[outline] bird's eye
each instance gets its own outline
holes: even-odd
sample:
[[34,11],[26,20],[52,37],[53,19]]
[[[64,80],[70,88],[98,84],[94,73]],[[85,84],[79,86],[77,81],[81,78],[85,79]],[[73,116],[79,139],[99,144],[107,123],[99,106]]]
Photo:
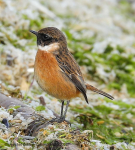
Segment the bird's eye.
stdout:
[[40,36],[42,40],[43,41],[47,41],[51,39],[51,37],[49,35],[45,34],[41,34]]
[[47,39],[49,36],[45,34],[44,37],[44,39]]

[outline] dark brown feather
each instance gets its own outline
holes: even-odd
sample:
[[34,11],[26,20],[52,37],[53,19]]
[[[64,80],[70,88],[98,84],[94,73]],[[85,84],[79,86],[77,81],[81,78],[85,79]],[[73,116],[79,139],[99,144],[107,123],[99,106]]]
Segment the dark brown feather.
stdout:
[[60,53],[62,53],[62,55],[57,53],[58,54],[54,56],[56,57],[59,67],[61,68],[62,72],[64,72],[67,77],[71,80],[76,87],[83,95],[87,103],[88,103],[88,99],[86,93],[86,87],[84,81],[82,77],[82,74],[80,70],[79,66],[76,62],[73,57],[70,53],[71,52],[61,51],[59,50]]
[[112,100],[114,99],[114,97],[107,93],[100,90],[99,90],[91,85],[87,84],[86,83],[86,87],[87,89],[102,95]]

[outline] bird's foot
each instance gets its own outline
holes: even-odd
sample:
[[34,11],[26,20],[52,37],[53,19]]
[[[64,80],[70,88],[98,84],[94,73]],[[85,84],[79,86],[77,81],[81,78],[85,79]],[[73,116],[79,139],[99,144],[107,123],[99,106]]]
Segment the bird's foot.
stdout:
[[59,122],[57,123],[66,122],[68,125],[69,123],[71,127],[71,123],[69,121],[65,120],[65,117],[55,117],[57,118],[53,118],[53,119],[49,121],[53,123],[54,122]]

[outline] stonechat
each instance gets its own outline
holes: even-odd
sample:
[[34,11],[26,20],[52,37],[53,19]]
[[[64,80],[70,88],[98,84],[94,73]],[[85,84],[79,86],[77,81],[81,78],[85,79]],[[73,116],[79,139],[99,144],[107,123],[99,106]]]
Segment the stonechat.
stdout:
[[[36,31],[30,30],[30,32],[36,35],[37,39],[37,43],[38,49],[35,60],[34,71],[34,76],[37,82],[42,89],[50,95],[62,101],[61,111],[61,115],[60,118],[55,118],[54,121],[61,122],[65,120],[66,113],[69,105],[70,100],[81,95],[83,95],[87,103],[88,103],[88,99],[86,94],[87,90],[87,89],[100,94],[108,98],[113,100],[114,98],[110,95],[84,82],[84,80],[79,66],[70,52],[69,52],[65,35],[58,29],[54,27],[48,27],[42,29],[37,32]],[[67,104],[64,113],[63,110],[64,104],[64,100],[67,100]]]

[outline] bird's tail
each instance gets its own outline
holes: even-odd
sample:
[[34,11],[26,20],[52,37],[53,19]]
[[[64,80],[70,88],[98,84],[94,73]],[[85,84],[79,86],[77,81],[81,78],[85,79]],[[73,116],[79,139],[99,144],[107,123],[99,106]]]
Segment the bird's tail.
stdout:
[[107,93],[100,90],[99,90],[91,85],[87,84],[86,83],[86,87],[87,89],[102,95],[112,100],[114,99],[114,97]]

